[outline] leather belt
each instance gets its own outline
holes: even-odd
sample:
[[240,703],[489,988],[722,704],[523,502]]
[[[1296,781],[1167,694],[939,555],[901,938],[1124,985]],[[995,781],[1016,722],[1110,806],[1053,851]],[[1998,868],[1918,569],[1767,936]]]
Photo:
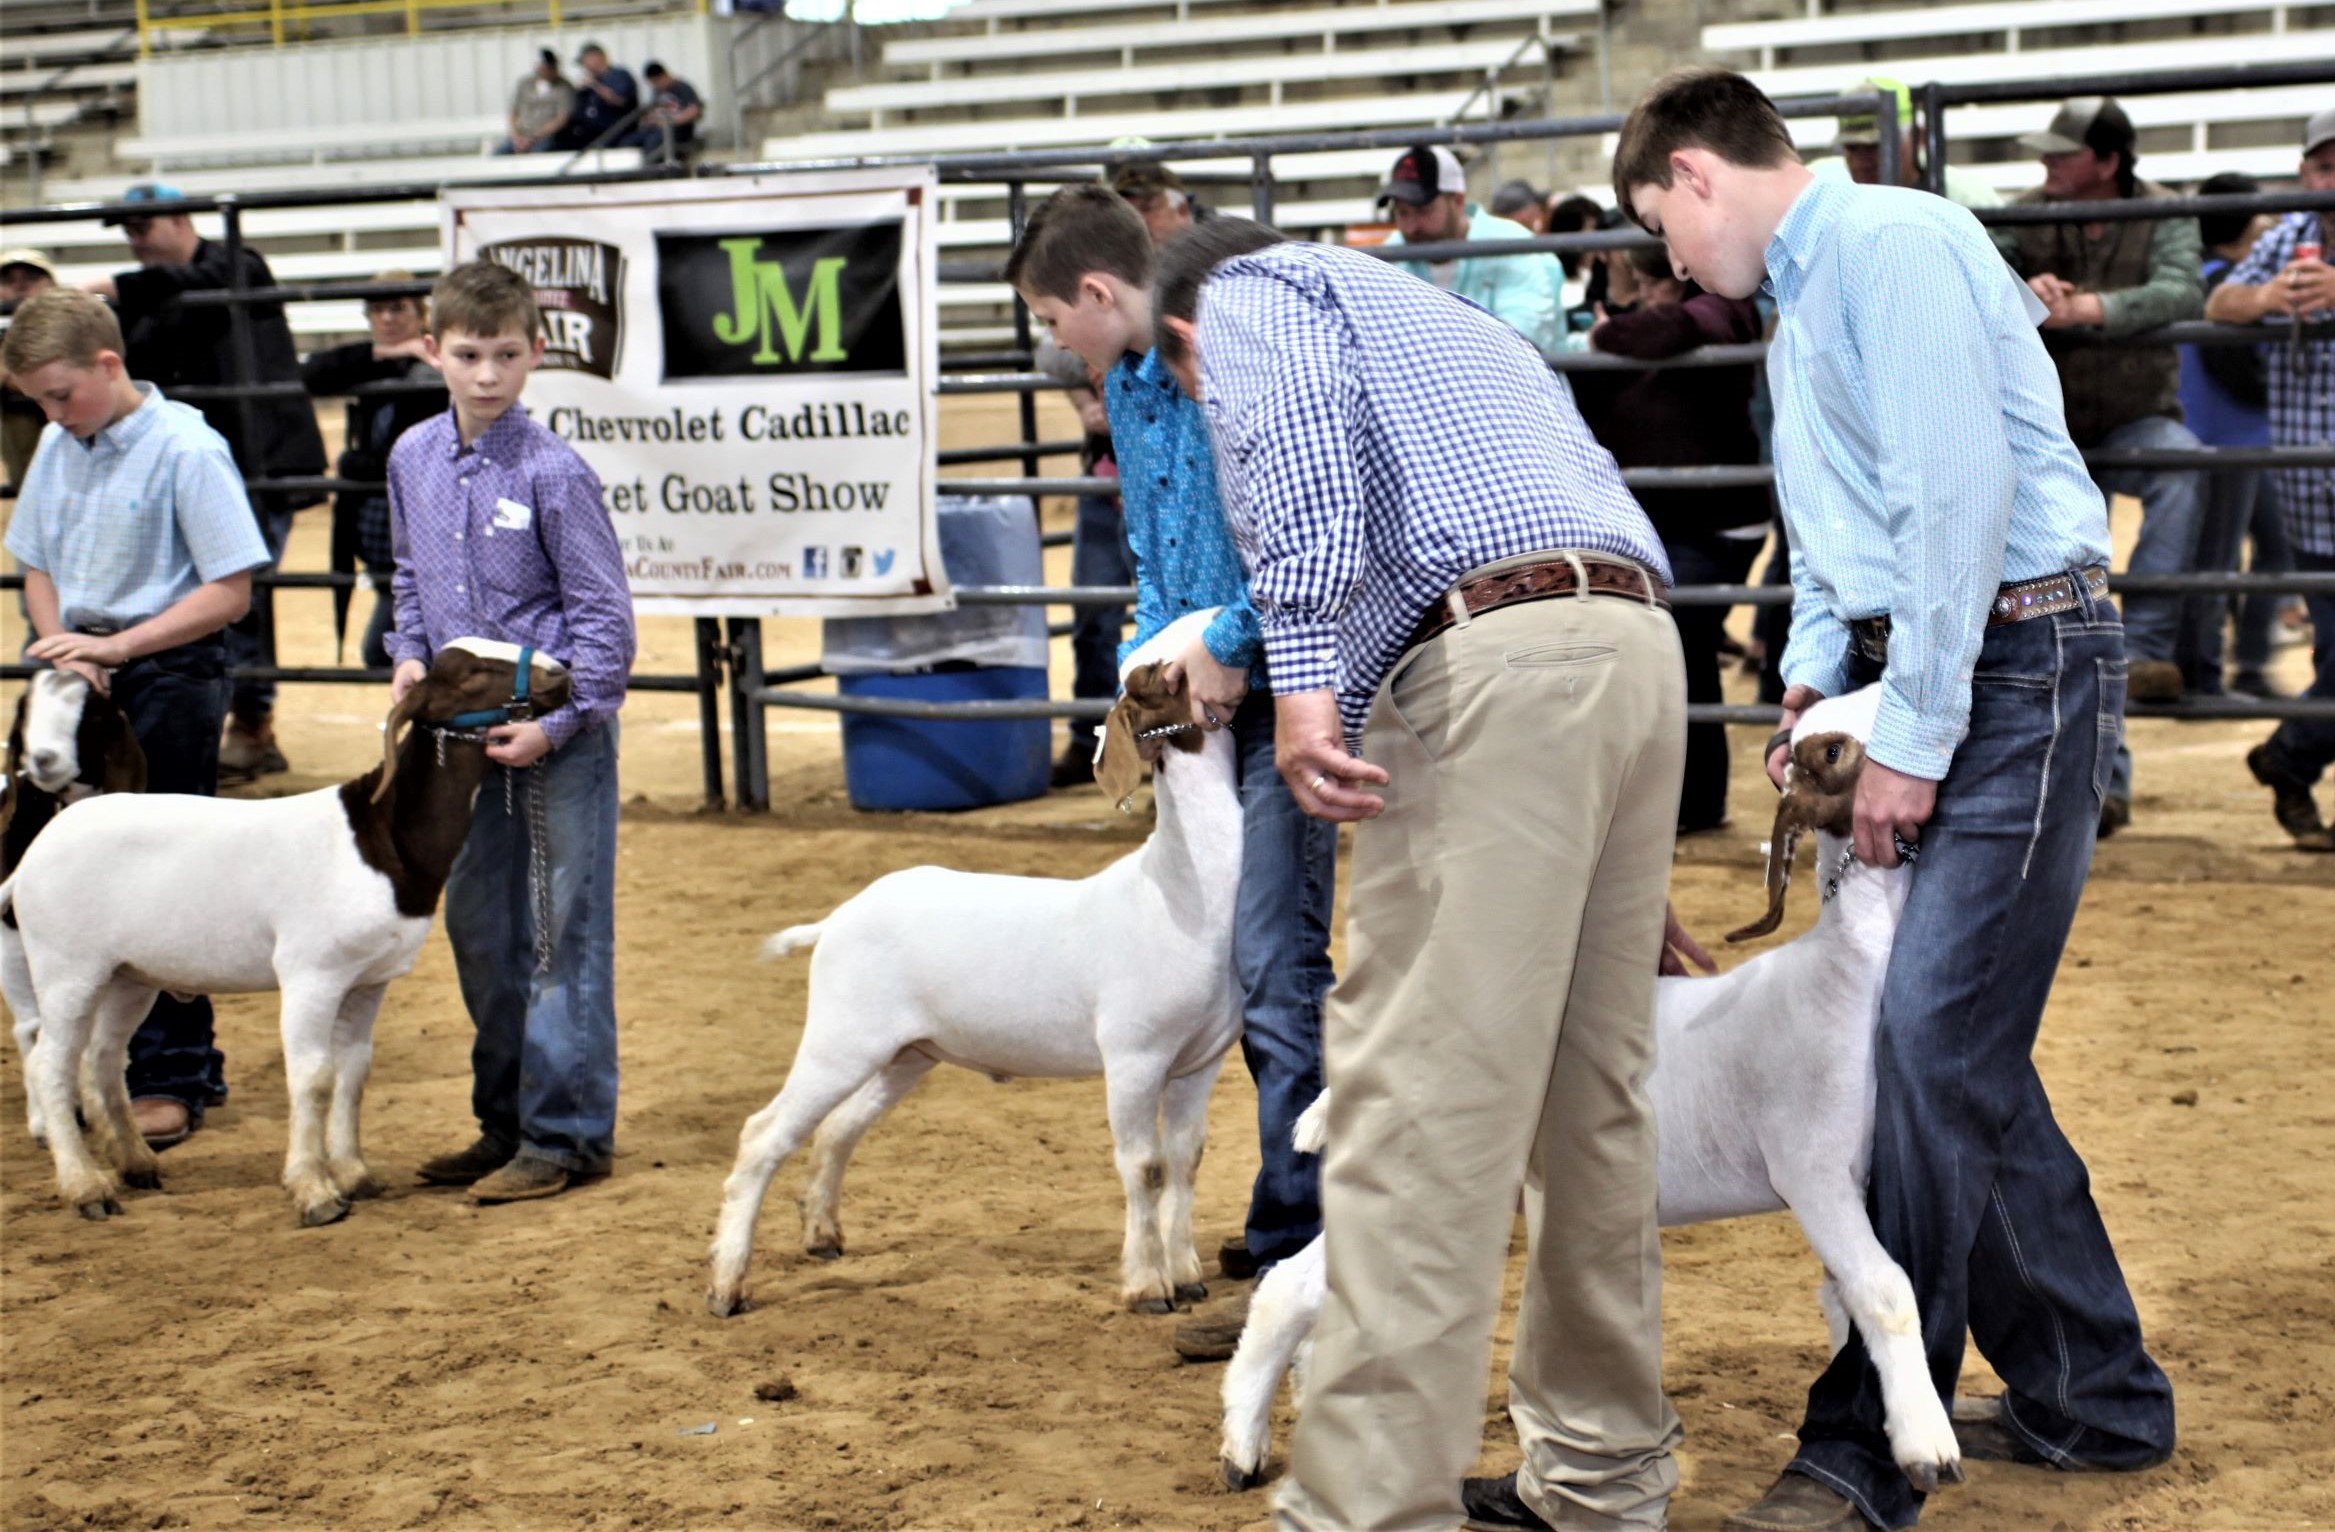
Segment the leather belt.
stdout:
[[[1453,606],[1462,606],[1471,618],[1503,607],[1578,593],[1580,583],[1571,559],[1552,557],[1463,581],[1420,619],[1408,644],[1418,646],[1442,634],[1457,622]],[[1616,596],[1667,607],[1667,586],[1637,564],[1589,554],[1574,555],[1587,577],[1587,594]]]
[[[1991,628],[2077,610],[2086,596],[2097,602],[2109,594],[2108,572],[2104,566],[2091,566],[2084,569],[2001,585],[1989,606],[1985,625]],[[1856,649],[1869,661],[1886,663],[1892,619],[1886,614],[1876,617],[1850,620],[1847,625]]]

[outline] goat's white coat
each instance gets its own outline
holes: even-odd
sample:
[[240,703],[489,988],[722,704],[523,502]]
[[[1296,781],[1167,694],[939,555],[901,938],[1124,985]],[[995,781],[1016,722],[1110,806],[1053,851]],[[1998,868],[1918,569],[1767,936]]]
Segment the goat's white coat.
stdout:
[[[29,1083],[46,1117],[61,1193],[87,1217],[103,1217],[117,1205],[118,1188],[73,1126],[77,1088],[99,1149],[134,1187],[160,1184],[155,1154],[133,1127],[123,1073],[129,1041],[159,991],[218,995],[278,990],[292,1121],[283,1182],[307,1224],[328,1223],[347,1213],[349,1199],[379,1190],[360,1152],[359,1111],[371,1060],[373,1023],[386,985],[412,968],[432,917],[401,914],[390,878],[361,857],[339,786],[275,800],[232,800],[189,795],[105,795],[75,805],[42,832],[0,892],[0,906],[15,910],[44,1032]],[[515,662],[516,648],[467,640],[449,646]],[[549,676],[563,667],[543,656],[536,663]]]
[[[28,786],[0,781],[0,790],[44,793],[68,806],[99,790],[80,784],[79,730],[84,708],[94,693],[86,679],[71,671],[52,669],[36,672],[27,683],[22,759],[17,764]],[[40,1027],[39,1006],[20,931],[0,921],[0,999],[4,999],[13,1017],[13,1035],[27,1080],[27,1129],[36,1143],[47,1143],[46,1119],[38,1093],[30,1088],[36,1065]]]
[[[1812,930],[1719,976],[1659,980],[1655,1016],[1656,1065],[1645,1082],[1658,1124],[1660,1221],[1666,1227],[1790,1208],[1827,1271],[1819,1295],[1836,1351],[1854,1322],[1881,1376],[1893,1457],[1924,1488],[1958,1475],[1959,1453],[1946,1409],[1930,1380],[1911,1283],[1875,1237],[1863,1207],[1874,1115],[1873,1041],[1883,982],[1910,874],[1851,860]],[[1271,1406],[1282,1372],[1297,1366],[1301,1408],[1303,1359],[1327,1288],[1325,1248],[1319,1238],[1262,1279],[1224,1385],[1222,1472],[1236,1489],[1254,1483],[1269,1446]],[[1837,732],[1868,739],[1880,692],[1877,686],[1811,707],[1795,727],[1794,738]],[[1831,883],[1849,843],[1822,831],[1816,837],[1819,887]],[[1324,1094],[1298,1124],[1323,1111]]]
[[[1239,881],[1241,821],[1230,732],[1212,732],[1196,754],[1168,749],[1154,775],[1157,827],[1143,846],[1091,877],[1077,881],[916,868],[882,877],[817,924],[783,930],[764,945],[770,958],[816,943],[804,1036],[780,1094],[744,1125],[713,1245],[709,1307],[726,1316],[742,1304],[756,1218],[776,1168],[817,1129],[803,1205],[805,1250],[830,1257],[842,1248],[837,1207],[845,1164],[858,1139],[933,1066],[945,1061],[1001,1079],[1103,1076],[1117,1164],[1127,1195],[1122,1294],[1130,1306],[1164,1309],[1202,1279],[1190,1232],[1192,1183],[1204,1141],[1206,1101],[1224,1054],[1240,1033],[1240,1005],[1231,960],[1233,908]],[[1213,618],[1213,609],[1181,618],[1128,658],[1126,668],[1173,656]]]

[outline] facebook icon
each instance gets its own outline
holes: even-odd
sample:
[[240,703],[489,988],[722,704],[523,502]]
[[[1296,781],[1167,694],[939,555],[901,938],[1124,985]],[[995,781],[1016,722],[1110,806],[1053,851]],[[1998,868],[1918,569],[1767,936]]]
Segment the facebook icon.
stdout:
[[828,573],[828,563],[827,550],[822,546],[805,546],[801,551],[801,577],[805,579],[825,579]]

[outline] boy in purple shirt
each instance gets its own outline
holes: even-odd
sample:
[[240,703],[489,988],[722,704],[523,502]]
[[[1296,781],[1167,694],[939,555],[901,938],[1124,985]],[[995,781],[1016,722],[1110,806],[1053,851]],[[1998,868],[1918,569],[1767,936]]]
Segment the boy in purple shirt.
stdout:
[[[571,702],[538,718],[487,727],[487,756],[500,768],[481,793],[471,832],[445,887],[445,925],[475,1031],[473,1103],[481,1135],[470,1148],[425,1162],[419,1173],[429,1183],[469,1186],[473,1201],[495,1203],[553,1196],[578,1177],[606,1174],[612,1157],[618,1072],[613,987],[613,883],[617,810],[617,720],[636,643],[623,557],[593,471],[516,401],[544,349],[534,291],[513,271],[476,261],[448,272],[433,290],[428,348],[452,395],[452,409],[409,430],[391,451],[388,479],[394,557],[393,700],[422,678],[438,649],[466,636],[530,647],[569,666]],[[548,884],[547,910],[537,913],[532,894],[538,857]]]

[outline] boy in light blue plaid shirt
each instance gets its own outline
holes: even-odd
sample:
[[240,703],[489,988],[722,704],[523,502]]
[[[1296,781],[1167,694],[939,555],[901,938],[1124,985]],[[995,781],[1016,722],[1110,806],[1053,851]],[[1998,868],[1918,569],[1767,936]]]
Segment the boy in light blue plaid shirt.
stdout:
[[[123,709],[147,757],[149,791],[214,794],[227,688],[222,630],[249,609],[252,570],[270,560],[228,445],[197,412],[128,377],[118,322],[99,298],[57,290],[32,298],[14,315],[0,358],[16,387],[39,403],[50,421],[26,475],[5,545],[25,569],[27,604],[36,636],[27,655],[81,675]],[[132,1040],[127,1075],[138,1127],[157,1149],[182,1141],[227,1091],[209,1000],[163,995]]]

